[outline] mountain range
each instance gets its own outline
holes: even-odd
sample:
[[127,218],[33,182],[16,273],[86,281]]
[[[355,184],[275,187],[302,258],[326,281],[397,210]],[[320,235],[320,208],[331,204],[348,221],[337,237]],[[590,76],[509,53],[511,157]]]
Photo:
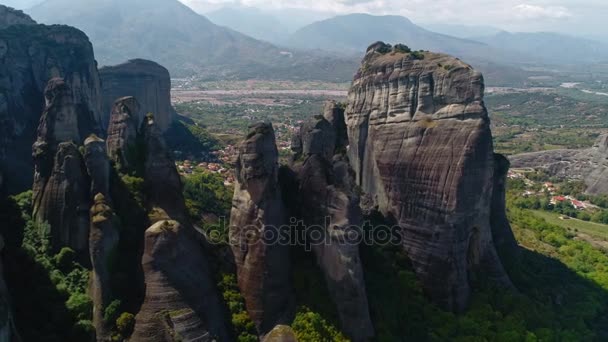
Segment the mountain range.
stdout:
[[[187,76],[195,74],[213,78],[228,79],[232,77],[253,78],[261,76],[287,78],[347,79],[352,77],[351,71],[355,65],[355,61],[331,59],[314,54],[282,49],[266,42],[260,41],[228,28],[218,26],[176,0],[109,0],[105,1],[85,0],[75,2],[71,0],[48,0],[27,11],[36,21],[47,24],[65,24],[77,27],[86,33],[92,41],[100,65],[113,65],[135,58],[144,58],[151,59],[167,67],[173,76]],[[322,71],[314,72],[320,65]]]

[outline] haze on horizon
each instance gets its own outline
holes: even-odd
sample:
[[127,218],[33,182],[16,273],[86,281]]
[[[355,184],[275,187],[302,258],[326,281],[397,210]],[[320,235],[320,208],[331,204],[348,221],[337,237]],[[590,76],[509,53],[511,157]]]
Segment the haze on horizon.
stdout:
[[[608,41],[608,26],[604,22],[608,15],[608,1],[604,0],[503,0],[497,1],[489,0],[410,0],[406,2],[399,0],[179,0],[201,14],[225,7],[255,8],[280,15],[288,15],[300,12],[304,18],[299,21],[313,21],[325,19],[337,15],[353,13],[366,13],[378,15],[402,15],[417,23],[426,24],[481,26],[490,26],[514,32],[550,31],[584,36]],[[2,0],[1,3],[20,9],[28,9],[44,0]]]

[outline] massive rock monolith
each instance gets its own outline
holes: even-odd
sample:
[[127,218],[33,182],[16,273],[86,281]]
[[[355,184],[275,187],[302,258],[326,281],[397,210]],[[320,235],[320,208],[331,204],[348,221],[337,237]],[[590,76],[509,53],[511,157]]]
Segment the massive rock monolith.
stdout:
[[[286,224],[286,212],[282,201],[278,178],[278,154],[273,127],[269,124],[261,123],[250,127],[246,140],[240,144],[236,167],[236,181],[230,224],[230,240],[236,263],[238,283],[245,300],[247,310],[261,335],[266,334],[278,324],[290,324],[295,311],[292,287],[290,280],[290,254],[288,241],[278,241],[279,228]],[[270,237],[275,237],[274,241],[269,241]]]
[[91,118],[88,111],[84,109],[73,101],[73,95],[68,85],[61,79],[56,78],[49,81],[45,91],[46,106],[41,118],[38,130],[38,137],[33,146],[33,156],[35,165],[33,191],[33,218],[40,223],[47,222],[50,226],[51,243],[56,250],[62,247],[70,247],[76,251],[88,254],[87,246],[89,225],[88,214],[90,204],[89,191],[90,184],[83,158],[76,144],[81,141],[86,131],[90,131]]
[[[354,177],[344,150],[348,144],[346,140],[346,127],[341,120],[333,120],[333,125],[323,117],[319,115],[303,124],[299,133],[295,138],[295,161],[292,168],[296,176],[299,189],[296,198],[297,211],[307,228],[307,234],[318,263],[325,276],[331,299],[335,302],[343,331],[354,341],[366,341],[374,336],[374,329],[370,317],[362,265],[359,254],[359,241],[363,221]],[[325,115],[332,118],[340,115],[333,110],[328,112],[327,108],[338,108],[329,104],[326,108]],[[322,233],[322,240],[316,241],[314,234]],[[337,152],[336,147],[341,148],[341,152]]]
[[[38,25],[19,11],[0,6],[0,34],[0,164],[4,167],[6,175],[11,179],[8,190],[12,193],[23,191],[29,188],[32,182],[32,174],[23,170],[31,170],[33,166],[28,147],[36,138],[36,130],[42,110],[45,104],[44,90],[49,80],[56,77],[62,77],[69,86],[75,110],[88,118],[78,121],[83,128],[87,125],[96,126],[101,114],[101,87],[92,46],[85,34],[78,30],[67,26],[52,26]],[[90,133],[98,133],[91,129],[83,139]]]
[[162,66],[154,62],[142,59],[134,59],[119,65],[103,67],[99,71],[101,76],[103,93],[103,112],[106,115],[103,121],[103,125],[108,125],[108,116],[116,99],[127,96],[134,96],[140,103],[141,107],[137,112],[138,122],[143,121],[144,117],[148,113],[154,113],[157,124],[160,130],[164,132],[169,128],[176,115],[175,111],[171,104],[170,94],[171,86],[170,76],[168,70]]
[[92,267],[90,286],[90,292],[93,302],[93,323],[95,327],[97,341],[110,341],[111,335],[110,327],[115,322],[105,322],[104,317],[105,310],[110,304],[112,299],[110,265],[112,261],[111,258],[116,256],[116,250],[119,239],[118,227],[117,226],[118,219],[115,215],[106,198],[102,193],[98,193],[94,199],[94,203],[90,210],[90,219],[91,225],[89,235],[89,248]]
[[136,167],[139,149],[137,144],[138,130],[142,121],[139,117],[140,106],[138,101],[133,97],[124,97],[116,100],[112,108],[107,136],[107,148],[108,154],[118,170],[125,172]]
[[471,279],[477,277],[490,277],[502,285],[510,286],[510,282],[496,253],[490,223],[495,164],[489,118],[483,100],[484,83],[482,75],[470,66],[450,56],[428,52],[413,54],[387,50],[385,43],[376,43],[369,48],[349,92],[346,119],[350,144],[348,153],[351,164],[356,173],[356,182],[380,211],[402,228],[403,245],[425,290],[431,299],[445,309],[463,311],[467,306],[471,291]]
[[209,265],[201,252],[200,247],[190,236],[183,225],[173,220],[160,220],[146,230],[144,253],[142,261],[145,277],[146,289],[145,300],[136,318],[136,322],[131,341],[147,341],[154,342],[177,341],[228,341],[233,340],[225,324],[225,313],[210,273]]

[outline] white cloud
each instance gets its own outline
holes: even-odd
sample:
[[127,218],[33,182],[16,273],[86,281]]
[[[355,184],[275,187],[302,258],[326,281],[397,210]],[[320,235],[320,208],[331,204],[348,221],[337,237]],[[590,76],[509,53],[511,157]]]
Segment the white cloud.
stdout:
[[561,6],[549,6],[545,7],[537,5],[525,4],[519,4],[514,7],[514,10],[517,17],[521,19],[531,19],[546,18],[559,19],[571,17],[572,13],[565,7]]
[[605,24],[605,19],[608,15],[608,0],[179,0],[202,13],[227,5],[238,6],[249,6],[272,10],[289,8],[302,10],[302,13],[324,13],[326,17],[337,14],[356,13],[366,13],[382,15],[388,14],[403,15],[418,23],[464,24],[473,26],[482,25],[494,26],[513,31],[543,31],[581,32],[599,34],[608,34],[608,28]]

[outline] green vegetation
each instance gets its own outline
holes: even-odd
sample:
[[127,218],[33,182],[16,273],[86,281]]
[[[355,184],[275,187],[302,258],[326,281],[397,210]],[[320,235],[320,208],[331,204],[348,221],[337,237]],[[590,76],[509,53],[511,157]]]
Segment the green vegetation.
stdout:
[[559,226],[566,229],[571,233],[573,231],[577,233],[580,232],[606,240],[608,240],[608,225],[576,219],[567,219],[569,220],[560,219],[561,215],[556,213],[537,210],[534,210],[533,213],[547,222],[553,225]]
[[407,45],[403,44],[396,44],[393,49],[395,52],[402,53],[411,53],[412,51]]
[[226,273],[221,276],[218,286],[227,305],[231,315],[231,320],[238,342],[253,342],[257,341],[257,334],[254,323],[250,319],[245,307],[245,302],[238,288],[236,277],[235,275]]
[[292,327],[299,342],[348,342],[349,340],[333,326],[329,323],[318,313],[312,311],[306,307],[302,307],[298,311],[292,325]]
[[203,214],[211,213],[219,217],[228,217],[230,213],[232,198],[234,190],[230,187],[224,186],[224,181],[221,175],[213,173],[209,171],[201,171],[183,179],[184,185],[183,191],[186,201],[186,205],[191,216],[196,222],[200,221]]
[[82,263],[83,258],[67,247],[53,254],[50,241],[50,226],[45,223],[41,224],[35,223],[30,215],[32,211],[32,191],[15,196],[1,206],[3,222],[12,222],[10,230],[21,231],[22,235],[7,234],[5,257],[12,262],[4,263],[7,283],[14,305],[16,325],[24,341],[81,341],[90,340],[94,335],[94,329],[91,322],[92,316],[92,303],[87,293],[89,273]]

